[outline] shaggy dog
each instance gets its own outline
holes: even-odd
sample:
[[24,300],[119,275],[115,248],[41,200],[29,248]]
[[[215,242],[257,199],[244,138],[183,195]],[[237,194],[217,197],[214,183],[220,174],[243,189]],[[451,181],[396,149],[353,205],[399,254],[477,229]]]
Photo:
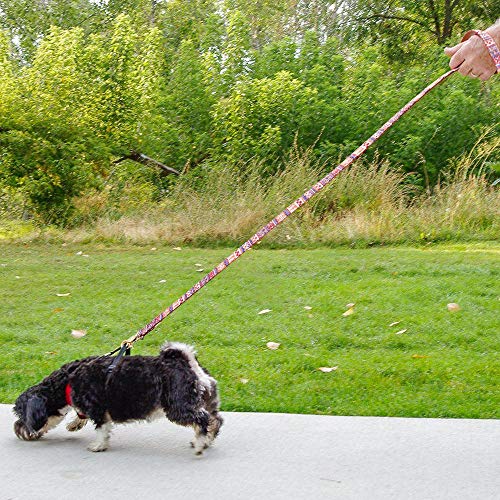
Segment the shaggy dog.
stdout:
[[97,439],[87,448],[91,451],[105,451],[108,446],[112,424],[143,420],[150,421],[163,415],[176,424],[194,427],[195,437],[191,443],[198,456],[210,445],[217,435],[223,422],[219,412],[219,401],[215,379],[198,363],[193,347],[179,343],[167,343],[162,347],[158,356],[128,356],[121,359],[109,375],[107,371],[113,357],[91,357],[66,364],[26,391],[17,398],[13,412],[20,418],[14,424],[15,435],[24,440],[36,440],[60,423],[72,406],[77,412],[75,419],[66,426],[69,431],[78,431],[90,420],[95,424]]

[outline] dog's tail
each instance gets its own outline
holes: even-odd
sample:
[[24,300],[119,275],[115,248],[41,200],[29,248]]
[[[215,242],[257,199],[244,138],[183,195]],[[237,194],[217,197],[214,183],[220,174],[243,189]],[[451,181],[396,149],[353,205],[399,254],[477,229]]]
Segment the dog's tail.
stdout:
[[202,385],[207,389],[215,391],[216,383],[215,379],[212,378],[206,369],[202,367],[198,361],[194,347],[190,345],[178,342],[167,342],[160,348],[160,356],[175,358],[181,357],[188,363],[190,368],[195,374]]
[[190,359],[196,359],[196,352],[193,346],[179,342],[166,342],[161,346],[160,350],[160,354],[169,352],[174,351],[179,351],[183,354]]

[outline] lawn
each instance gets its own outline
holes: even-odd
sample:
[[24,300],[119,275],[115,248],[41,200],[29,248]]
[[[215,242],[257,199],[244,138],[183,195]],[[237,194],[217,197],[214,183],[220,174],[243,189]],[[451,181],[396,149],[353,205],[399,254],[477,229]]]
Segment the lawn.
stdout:
[[[166,339],[194,343],[202,363],[219,381],[223,410],[383,416],[500,418],[499,299],[500,246],[490,243],[452,245],[429,245],[418,248],[398,247],[272,250],[254,247],[136,345],[135,354],[154,354]],[[111,247],[92,245],[1,244],[0,249],[0,402],[9,403],[23,390],[63,363],[79,357],[107,352],[143,326],[203,276],[233,250],[160,247]],[[83,338],[73,338],[71,329],[88,331]],[[449,312],[447,303],[459,303],[460,311]],[[352,314],[344,316],[347,303],[355,303]],[[276,351],[265,346],[269,341],[281,344]],[[318,371],[319,367],[337,367],[329,372]]]

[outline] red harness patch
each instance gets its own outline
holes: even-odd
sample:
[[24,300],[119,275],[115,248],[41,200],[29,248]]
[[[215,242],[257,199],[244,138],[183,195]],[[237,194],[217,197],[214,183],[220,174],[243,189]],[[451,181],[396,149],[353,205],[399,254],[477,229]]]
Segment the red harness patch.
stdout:
[[78,412],[74,407],[73,402],[71,396],[71,391],[72,389],[69,383],[66,386],[65,390],[65,394],[66,402],[69,406],[73,407],[77,413],[78,417],[81,419],[87,419],[87,416]]

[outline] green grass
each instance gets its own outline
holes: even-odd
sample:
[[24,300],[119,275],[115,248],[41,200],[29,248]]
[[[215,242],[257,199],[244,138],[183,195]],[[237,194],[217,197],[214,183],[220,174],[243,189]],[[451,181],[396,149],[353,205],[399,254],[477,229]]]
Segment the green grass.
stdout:
[[[386,416],[500,418],[499,307],[500,246],[490,243],[359,249],[268,250],[256,248],[246,254],[167,319],[134,348],[135,354],[154,354],[166,339],[195,343],[201,361],[219,381],[223,410]],[[0,401],[11,404],[20,392],[68,360],[109,351],[149,321],[203,276],[194,265],[200,263],[207,272],[229,254],[233,249],[188,249],[125,247],[2,244],[0,248]],[[87,329],[89,334],[78,340],[70,335],[71,329]],[[355,302],[354,315],[342,317],[346,303]],[[446,305],[457,301],[462,310],[451,314]],[[335,372],[323,373],[316,369],[321,366],[339,366]],[[266,348],[267,341],[282,343],[276,352]],[[271,309],[270,314],[258,315],[262,309]],[[69,297],[57,297],[57,293],[71,293]],[[75,255],[81,249],[88,257]]]

